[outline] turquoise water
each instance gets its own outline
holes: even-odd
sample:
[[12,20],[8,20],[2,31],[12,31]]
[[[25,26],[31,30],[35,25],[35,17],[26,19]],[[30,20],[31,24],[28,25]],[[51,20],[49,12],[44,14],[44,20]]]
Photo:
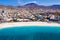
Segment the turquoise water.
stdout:
[[55,26],[57,27],[55,27],[51,26],[53,27],[47,26],[24,26],[22,27],[16,27],[8,28],[0,29],[0,40],[60,40],[60,27]]

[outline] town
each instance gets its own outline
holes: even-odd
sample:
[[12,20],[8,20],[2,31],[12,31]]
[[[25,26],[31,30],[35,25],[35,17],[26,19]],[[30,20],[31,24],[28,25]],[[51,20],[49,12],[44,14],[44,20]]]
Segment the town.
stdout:
[[34,7],[36,8],[32,7],[31,8],[25,7],[19,7],[21,8],[13,7],[15,8],[8,7],[4,7],[2,8],[1,6],[0,11],[0,23],[13,22],[49,22],[60,23],[60,11],[56,9],[57,10],[49,9],[45,9]]

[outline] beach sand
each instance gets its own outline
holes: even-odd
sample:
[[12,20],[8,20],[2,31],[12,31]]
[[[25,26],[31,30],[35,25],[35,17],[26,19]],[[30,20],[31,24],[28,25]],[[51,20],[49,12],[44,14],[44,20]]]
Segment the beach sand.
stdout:
[[56,27],[54,26],[60,27],[60,24],[56,23],[52,23],[42,22],[14,22],[12,23],[2,23],[0,24],[0,28],[4,28],[13,27],[21,26],[19,27],[26,26],[50,26],[53,27],[51,26]]

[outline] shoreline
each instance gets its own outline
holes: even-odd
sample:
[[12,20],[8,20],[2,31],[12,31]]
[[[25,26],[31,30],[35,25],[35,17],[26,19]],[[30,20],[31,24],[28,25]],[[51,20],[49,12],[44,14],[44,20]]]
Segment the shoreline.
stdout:
[[60,24],[56,23],[52,23],[42,22],[14,22],[12,23],[4,23],[0,24],[0,28],[6,28],[11,27],[22,26],[55,26],[60,27]]

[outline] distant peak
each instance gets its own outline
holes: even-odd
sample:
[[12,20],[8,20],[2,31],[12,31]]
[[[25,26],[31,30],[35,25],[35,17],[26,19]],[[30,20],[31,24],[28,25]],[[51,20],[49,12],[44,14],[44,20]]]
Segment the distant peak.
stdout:
[[35,3],[27,3],[29,4],[33,4],[38,5]]
[[29,3],[27,4],[23,6],[38,6],[38,4],[34,3]]
[[60,5],[51,5],[54,6],[60,6]]

